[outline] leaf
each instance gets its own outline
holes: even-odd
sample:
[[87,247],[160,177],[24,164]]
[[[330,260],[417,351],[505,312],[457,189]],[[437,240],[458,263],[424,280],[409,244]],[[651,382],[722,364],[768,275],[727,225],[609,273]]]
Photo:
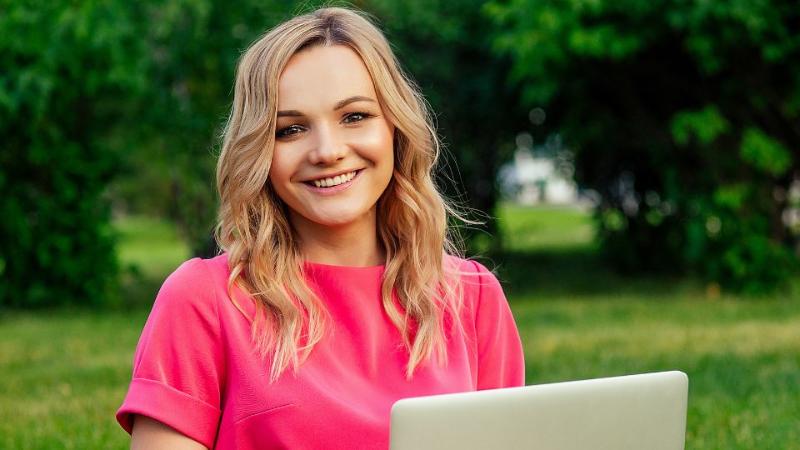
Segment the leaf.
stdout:
[[751,191],[751,185],[744,183],[737,183],[737,184],[718,186],[713,195],[713,199],[715,204],[721,207],[735,211],[741,208],[745,203]]
[[695,111],[685,111],[677,113],[673,118],[671,122],[671,130],[673,138],[678,145],[684,146],[688,144],[692,138],[696,138],[701,145],[710,145],[716,138],[730,129],[730,124],[721,113],[716,105],[709,105],[702,109]]
[[758,170],[767,174],[777,177],[783,175],[790,167],[792,163],[792,157],[788,150],[778,141],[768,135],[758,128],[750,127],[744,133],[741,144],[740,153],[741,159]]

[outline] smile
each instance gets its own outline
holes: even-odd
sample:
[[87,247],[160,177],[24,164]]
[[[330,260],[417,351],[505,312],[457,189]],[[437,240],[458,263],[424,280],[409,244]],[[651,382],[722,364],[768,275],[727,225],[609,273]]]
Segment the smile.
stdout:
[[341,174],[335,176],[306,181],[304,182],[305,186],[315,193],[322,194],[334,194],[343,191],[353,184],[363,170],[364,169],[358,169],[353,171]]
[[356,170],[351,172],[350,172],[331,177],[313,180],[309,181],[316,187],[321,188],[328,188],[336,186],[347,182],[353,179],[356,175],[358,171]]

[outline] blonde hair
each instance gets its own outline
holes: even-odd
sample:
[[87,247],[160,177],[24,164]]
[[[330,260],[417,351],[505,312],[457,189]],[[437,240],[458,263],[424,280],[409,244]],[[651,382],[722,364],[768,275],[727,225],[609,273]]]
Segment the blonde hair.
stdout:
[[[251,45],[241,57],[237,68],[233,106],[223,134],[223,144],[217,167],[217,186],[221,200],[216,235],[220,248],[227,251],[230,271],[227,288],[236,307],[245,314],[232,295],[234,284],[252,296],[258,310],[251,327],[253,341],[260,357],[271,357],[270,376],[272,382],[289,366],[296,370],[323,336],[327,317],[324,306],[304,280],[303,259],[284,204],[267,181],[273,153],[277,110],[277,89],[280,75],[290,58],[299,51],[315,45],[346,45],[360,55],[372,78],[382,107],[394,126],[394,173],[377,206],[378,235],[386,254],[381,293],[384,310],[400,332],[409,354],[406,376],[412,378],[415,368],[435,354],[440,365],[447,361],[445,325],[449,316],[460,326],[461,289],[446,254],[461,255],[448,229],[448,217],[465,220],[439,193],[431,175],[441,149],[426,102],[413,82],[403,73],[384,35],[363,13],[336,7],[320,9],[291,19],[275,27]],[[392,298],[395,291],[399,305]]]

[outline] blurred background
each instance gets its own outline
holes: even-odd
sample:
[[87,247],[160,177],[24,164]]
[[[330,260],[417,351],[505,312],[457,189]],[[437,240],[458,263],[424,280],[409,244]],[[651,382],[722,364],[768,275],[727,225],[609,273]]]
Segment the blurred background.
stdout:
[[[375,0],[348,3],[372,13],[432,105],[447,152],[437,177],[451,199],[485,214],[485,226],[464,230],[470,252],[497,270],[517,319],[526,350],[528,384],[674,369],[686,371],[690,379],[687,449],[800,449],[800,279],[798,272],[800,221],[800,5],[794,0],[511,0],[407,1]],[[222,127],[230,106],[235,63],[242,51],[271,26],[318,3],[259,0],[0,1],[0,449],[128,449],[129,438],[113,419],[129,383],[133,350],[159,285],[184,259],[215,253],[211,234],[216,208],[213,171]]]

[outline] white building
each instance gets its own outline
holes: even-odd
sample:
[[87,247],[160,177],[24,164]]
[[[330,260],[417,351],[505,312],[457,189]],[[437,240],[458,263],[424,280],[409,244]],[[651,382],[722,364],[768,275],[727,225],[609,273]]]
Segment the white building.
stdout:
[[577,186],[571,178],[573,168],[571,162],[548,157],[536,157],[528,148],[518,148],[515,153],[513,161],[500,167],[499,176],[500,187],[504,197],[519,204],[530,205],[546,204],[561,205],[571,205],[580,203]]

